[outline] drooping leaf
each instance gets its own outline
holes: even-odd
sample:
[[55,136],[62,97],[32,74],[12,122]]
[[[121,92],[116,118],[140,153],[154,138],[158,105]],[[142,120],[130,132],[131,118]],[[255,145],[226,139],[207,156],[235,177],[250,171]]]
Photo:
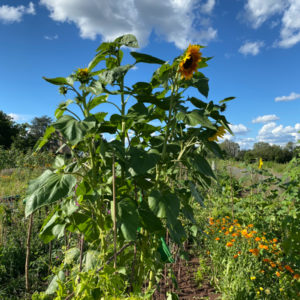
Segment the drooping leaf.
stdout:
[[99,54],[97,54],[92,60],[89,64],[88,67],[88,72],[91,72],[94,68],[95,67],[97,66],[99,62],[105,59],[105,55]]
[[65,252],[65,255],[64,264],[68,264],[67,265],[74,263],[77,258],[78,258],[80,254],[80,250],[76,247],[73,247],[69,249]]
[[64,271],[60,270],[58,274],[54,276],[46,291],[45,290],[45,294],[50,295],[55,293],[58,288],[58,281],[64,282],[63,281],[65,280],[65,276]]
[[94,97],[88,104],[88,109],[91,110],[97,106],[101,103],[105,103],[108,97],[108,95],[100,95],[102,96]]
[[132,65],[129,64],[121,66],[111,69],[112,70],[106,70],[100,74],[99,75],[99,79],[106,84],[111,84],[113,83],[126,74],[130,68],[131,69],[134,66]]
[[118,223],[119,223],[121,231],[123,235],[125,240],[130,241],[132,241],[136,239],[137,234],[137,230],[140,225],[139,220],[139,216],[137,210],[137,208],[133,200],[132,200],[128,198],[120,201],[117,206]]
[[48,126],[46,130],[43,137],[39,139],[35,146],[34,147],[34,151],[38,151],[46,144],[47,144],[50,138],[55,131],[55,128],[52,126]]
[[79,121],[74,118],[73,117],[68,115],[65,115],[61,117],[54,123],[53,122],[53,127],[59,131],[60,131],[64,138],[73,145],[74,145],[81,141],[89,130],[94,127],[96,126],[96,121],[95,121],[91,119],[87,119],[83,121]]
[[167,218],[168,222],[171,224],[175,224],[177,220],[177,218],[179,214],[179,208],[180,204],[179,200],[175,194],[167,193],[162,193],[156,190],[153,190],[150,194],[148,198],[148,203],[150,208],[157,217],[162,218]]
[[43,79],[52,84],[57,85],[69,85],[73,86],[73,79],[69,77],[66,78],[62,77],[50,78],[43,77]]
[[138,42],[135,36],[131,34],[128,34],[121,36],[115,39],[114,42],[115,43],[121,46],[125,46],[133,48],[139,48]]
[[34,180],[30,181],[29,184],[26,198],[23,200],[26,202],[25,213],[26,217],[36,210],[45,205],[53,203],[61,199],[66,196],[71,192],[74,187],[76,183],[76,179],[73,175],[69,175],[54,173],[50,170],[46,170],[43,174]]
[[166,62],[162,60],[153,56],[146,54],[135,52],[130,52],[131,55],[136,59],[136,63],[141,63],[139,62],[154,64],[163,64]]
[[204,207],[204,204],[202,196],[200,194],[197,189],[195,185],[192,181],[189,181],[189,185],[191,190],[191,192],[196,201],[202,206]]
[[187,159],[190,166],[192,168],[196,171],[208,177],[212,177],[212,178],[216,179],[216,178],[209,164],[206,160],[205,158],[204,158],[200,155],[194,155],[194,157],[188,157],[188,159]]

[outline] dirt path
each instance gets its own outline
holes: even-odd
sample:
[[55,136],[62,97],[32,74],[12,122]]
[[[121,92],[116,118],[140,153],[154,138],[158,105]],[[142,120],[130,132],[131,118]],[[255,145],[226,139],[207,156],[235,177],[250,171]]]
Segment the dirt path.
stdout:
[[156,291],[153,297],[154,300],[163,300],[167,299],[167,292],[172,292],[177,294],[180,300],[201,299],[206,299],[213,300],[218,299],[221,297],[210,284],[209,282],[209,278],[204,278],[203,282],[199,286],[195,280],[195,274],[199,266],[199,262],[197,258],[192,258],[189,262],[181,260],[174,264],[173,265],[173,271],[176,277],[178,288],[177,290],[171,280],[170,280],[165,283],[164,279],[161,282],[160,291]]

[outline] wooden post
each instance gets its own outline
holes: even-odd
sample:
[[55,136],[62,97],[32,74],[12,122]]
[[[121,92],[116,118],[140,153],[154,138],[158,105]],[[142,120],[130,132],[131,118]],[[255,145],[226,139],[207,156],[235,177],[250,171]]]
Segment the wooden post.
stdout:
[[25,287],[27,294],[29,291],[29,275],[28,273],[29,269],[30,251],[31,236],[33,220],[33,212],[30,216],[28,226],[27,236],[26,249],[26,254],[25,271]]
[[116,195],[115,178],[116,180],[115,171],[115,159],[113,154],[112,170],[112,174],[113,178],[112,182],[113,186],[113,227],[114,235],[113,239],[114,245],[114,267],[116,270],[116,263],[117,255],[116,257],[117,247],[116,243],[117,237],[117,230],[116,213]]

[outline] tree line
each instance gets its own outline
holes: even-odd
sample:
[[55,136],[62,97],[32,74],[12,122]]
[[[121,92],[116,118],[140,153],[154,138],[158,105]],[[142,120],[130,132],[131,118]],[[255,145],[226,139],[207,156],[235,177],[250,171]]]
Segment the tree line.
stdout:
[[18,149],[24,151],[32,149],[39,139],[43,136],[46,129],[52,122],[51,118],[45,115],[40,117],[36,117],[32,120],[30,124],[28,123],[17,124],[12,117],[0,110],[0,147],[7,149],[13,148]]
[[262,158],[264,162],[265,161],[271,161],[279,163],[286,163],[290,161],[296,154],[300,150],[300,146],[295,144],[291,141],[284,146],[274,145],[264,142],[258,142],[254,144],[253,149],[241,150],[239,144],[229,140],[225,140],[219,145],[223,151],[225,158],[232,158],[241,161],[252,162],[257,161],[258,158]]

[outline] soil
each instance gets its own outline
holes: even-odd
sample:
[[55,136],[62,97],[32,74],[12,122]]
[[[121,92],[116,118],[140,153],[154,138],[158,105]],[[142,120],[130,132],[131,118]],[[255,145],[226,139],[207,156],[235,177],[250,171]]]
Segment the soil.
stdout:
[[[173,271],[176,277],[178,288],[176,289],[170,278],[167,282],[163,278],[158,289],[154,294],[152,300],[163,300],[167,299],[167,292],[172,292],[177,294],[180,300],[199,299],[208,299],[210,300],[221,299],[221,294],[217,293],[210,283],[209,278],[205,278],[199,285],[195,280],[195,274],[199,266],[198,258],[194,257],[188,261],[180,260],[172,265]],[[167,268],[172,267],[168,263]]]

